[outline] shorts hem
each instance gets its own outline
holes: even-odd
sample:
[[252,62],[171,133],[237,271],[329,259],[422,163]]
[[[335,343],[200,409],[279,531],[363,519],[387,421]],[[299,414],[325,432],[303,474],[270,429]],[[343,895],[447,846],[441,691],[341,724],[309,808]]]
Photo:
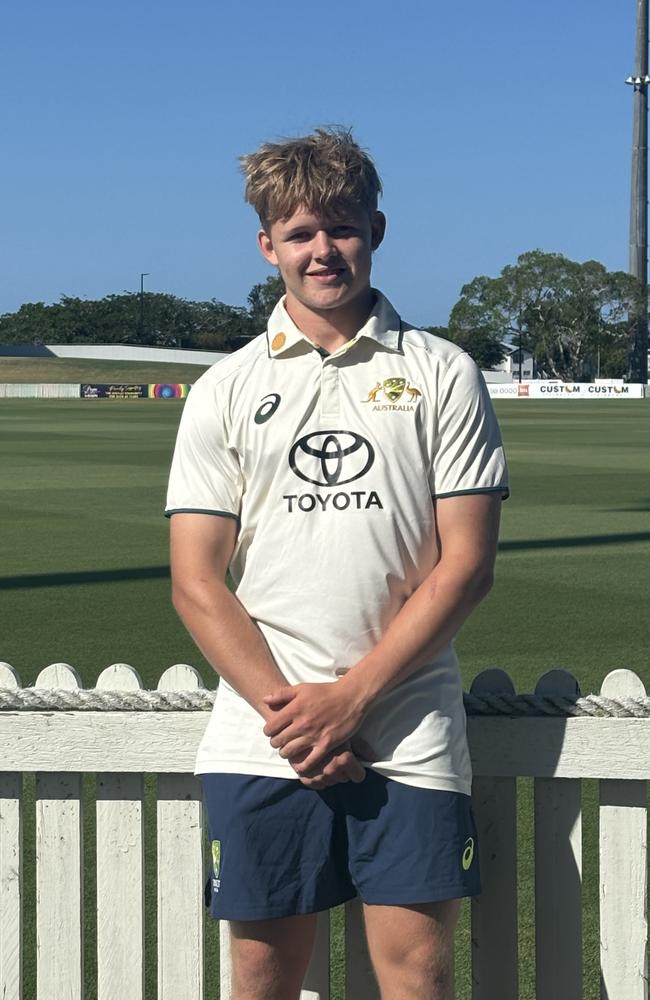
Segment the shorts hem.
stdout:
[[[362,760],[360,762],[364,768],[399,784],[431,791],[442,791],[464,795],[471,799],[471,779],[424,776],[399,772],[375,762],[366,762]],[[211,774],[236,774],[245,777],[273,778],[299,781],[299,777],[289,765],[278,765],[276,769],[271,765],[252,764],[244,763],[239,759],[230,761],[207,759],[195,762],[194,775],[198,777]]]
[[470,886],[456,883],[445,887],[415,892],[405,892],[403,888],[395,891],[383,890],[379,893],[366,892],[359,888],[359,896],[363,903],[370,905],[399,906],[418,905],[462,898],[475,898],[481,894],[482,885]]
[[329,902],[321,902],[305,903],[298,906],[287,905],[283,906],[265,906],[242,908],[237,908],[236,913],[226,905],[225,910],[230,910],[230,915],[215,914],[209,907],[209,916],[216,920],[237,921],[254,921],[283,918],[284,917],[305,915],[327,911],[357,898],[357,892]]

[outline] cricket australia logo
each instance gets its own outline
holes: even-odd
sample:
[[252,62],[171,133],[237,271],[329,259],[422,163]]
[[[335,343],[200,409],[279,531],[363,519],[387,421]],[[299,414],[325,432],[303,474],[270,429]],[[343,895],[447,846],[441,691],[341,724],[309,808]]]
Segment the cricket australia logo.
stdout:
[[214,893],[218,893],[221,885],[221,843],[218,839],[211,842],[212,864],[212,889]]
[[[404,377],[392,377],[378,383],[370,390],[366,399],[361,402],[373,404],[372,410],[410,411],[414,410],[423,393],[417,387],[413,386]],[[403,396],[408,398],[407,402],[399,402]],[[377,401],[383,395],[384,402]]]
[[[314,432],[296,440],[290,450],[288,458],[290,469],[302,481],[321,488],[338,487],[355,482],[365,476],[374,464],[375,452],[371,443],[358,433],[345,430],[328,430]],[[289,511],[344,510],[348,508],[367,509],[374,506],[383,508],[376,491],[353,490],[322,494],[314,493],[284,495]]]

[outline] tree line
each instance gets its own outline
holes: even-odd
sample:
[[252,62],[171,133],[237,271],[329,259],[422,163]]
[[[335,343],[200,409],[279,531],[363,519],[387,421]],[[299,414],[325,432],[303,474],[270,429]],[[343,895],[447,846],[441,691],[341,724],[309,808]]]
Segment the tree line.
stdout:
[[15,312],[0,315],[0,344],[120,344],[225,351],[233,350],[264,329],[272,308],[284,292],[284,286],[280,276],[272,275],[264,282],[254,285],[249,294],[247,307],[231,306],[215,299],[207,301],[192,301],[169,294],[152,292],[113,294],[98,300],[89,300],[63,295],[57,304],[26,303]]
[[[588,380],[599,374],[604,377],[625,377],[634,329],[631,317],[638,310],[640,290],[637,279],[624,272],[609,272],[599,261],[575,262],[560,254],[535,250],[522,254],[515,264],[505,266],[498,277],[479,276],[463,287],[446,327],[432,326],[426,329],[453,341],[466,350],[483,369],[492,368],[505,358],[508,343],[532,352],[540,376],[568,380]],[[252,287],[245,307],[232,306],[214,299],[200,303],[161,293],[126,293],[92,301],[63,295],[56,304],[28,303],[15,312],[0,316],[0,343],[116,343],[229,351],[237,348],[264,329],[270,312],[285,288],[278,274]]]

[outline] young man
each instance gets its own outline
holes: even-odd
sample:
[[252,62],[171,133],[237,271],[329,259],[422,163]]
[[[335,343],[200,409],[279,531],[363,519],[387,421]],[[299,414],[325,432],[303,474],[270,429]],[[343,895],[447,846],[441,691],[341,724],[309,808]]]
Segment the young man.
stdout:
[[[508,492],[499,431],[480,371],[457,346],[407,325],[370,282],[372,254],[382,242],[386,221],[376,205],[382,184],[370,159],[344,130],[319,130],[306,137],[271,145],[243,158],[247,198],[260,216],[259,249],[281,274],[287,289],[262,335],[202,375],[185,402],[168,493],[174,605],[193,637],[221,678],[213,712],[198,753],[212,841],[212,915],[231,921],[235,1000],[293,1000],[298,997],[313,942],[316,912],[361,896],[369,945],[383,1000],[449,1000],[453,995],[453,938],[461,897],[479,893],[478,857],[469,797],[471,777],[454,634],[491,586],[501,500]],[[224,582],[228,568],[237,587],[233,595]]]

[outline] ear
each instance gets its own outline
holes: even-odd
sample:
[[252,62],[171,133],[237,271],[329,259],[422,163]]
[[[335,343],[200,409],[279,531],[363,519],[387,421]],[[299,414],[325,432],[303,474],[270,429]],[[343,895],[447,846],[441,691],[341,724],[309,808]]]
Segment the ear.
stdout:
[[371,247],[374,252],[382,243],[385,234],[386,226],[386,219],[384,213],[380,211],[376,211],[371,221]]
[[258,246],[263,257],[270,263],[275,266],[278,266],[278,260],[273,247],[273,243],[270,234],[263,229],[260,229],[257,235]]

